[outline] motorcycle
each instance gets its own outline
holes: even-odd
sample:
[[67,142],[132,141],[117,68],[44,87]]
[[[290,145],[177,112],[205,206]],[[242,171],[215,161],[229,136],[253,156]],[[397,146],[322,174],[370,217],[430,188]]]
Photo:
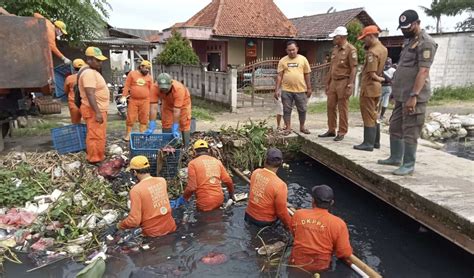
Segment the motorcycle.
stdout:
[[118,114],[122,120],[125,120],[127,117],[128,97],[127,100],[124,104],[120,100],[122,96],[123,88],[124,88],[123,85],[119,85],[115,84],[113,85],[114,89],[114,101],[115,101],[118,113]]

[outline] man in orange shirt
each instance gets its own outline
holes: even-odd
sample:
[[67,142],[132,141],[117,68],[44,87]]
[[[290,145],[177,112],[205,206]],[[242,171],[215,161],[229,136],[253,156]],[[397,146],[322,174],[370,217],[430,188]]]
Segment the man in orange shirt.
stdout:
[[313,204],[313,209],[301,209],[296,211],[292,218],[291,225],[291,231],[294,237],[294,242],[292,252],[290,258],[290,264],[300,266],[309,272],[314,272],[328,269],[330,265],[333,252],[339,259],[346,259],[352,255],[352,248],[349,241],[349,233],[346,223],[338,217],[331,214],[328,210],[334,203],[334,196],[333,191],[328,185],[320,185],[312,188]]
[[233,199],[234,187],[233,182],[221,161],[209,155],[208,150],[208,145],[206,141],[200,139],[195,142],[193,147],[197,157],[188,163],[188,183],[184,192],[183,197],[187,202],[195,192],[196,194],[197,209],[204,211],[210,211],[220,207],[223,203],[224,199],[224,194],[222,188],[222,183],[226,184],[229,193],[229,197]]
[[116,228],[123,229],[128,229],[141,227],[145,236],[154,237],[162,236],[176,231],[176,225],[172,216],[172,212],[168,196],[166,179],[159,177],[152,177],[150,174],[150,165],[146,156],[134,156],[130,162],[129,171],[136,176],[139,181],[130,191],[131,208],[127,218],[118,224]]
[[279,219],[289,230],[291,219],[287,209],[287,197],[288,191],[286,183],[279,178],[276,174],[277,170],[281,166],[283,159],[282,152],[276,148],[270,148],[267,152],[264,168],[255,170],[252,174],[250,182],[250,192],[248,204],[245,214],[245,222],[261,227],[269,226],[275,223]]
[[191,97],[188,89],[180,82],[176,80],[172,80],[170,75],[166,73],[161,73],[157,78],[157,83],[159,96],[162,100],[162,129],[163,133],[172,133],[175,138],[180,138],[182,132],[183,140],[186,147],[189,144],[190,138],[191,112]]
[[75,101],[74,86],[76,85],[77,81],[77,73],[85,64],[85,62],[81,59],[75,59],[73,62],[73,66],[75,73],[70,75],[65,79],[64,86],[64,92],[67,94],[68,98],[68,105],[70,113],[71,121],[72,124],[79,124],[81,121],[81,114],[80,109],[76,106]]
[[107,123],[107,116],[109,105],[109,99],[110,97],[109,90],[103,77],[99,72],[101,68],[102,61],[107,59],[102,53],[100,49],[96,47],[88,47],[85,52],[87,66],[85,66],[78,72],[79,78],[79,88],[81,100],[81,106],[80,108],[82,116],[86,123],[87,127],[86,148],[87,154],[86,158],[90,164],[95,164],[105,160],[106,131]]
[[156,122],[159,106],[158,101],[159,103],[159,91],[158,86],[154,85],[152,85],[150,92],[150,107],[149,124],[149,128],[144,132],[147,134],[153,134],[153,133],[156,128]]
[[66,28],[66,26],[64,22],[59,20],[55,21],[54,24],[39,13],[35,13],[32,15],[36,18],[41,19],[46,19],[47,35],[48,43],[52,52],[53,53],[64,62],[64,64],[70,65],[71,64],[71,60],[70,60],[63,55],[61,51],[57,48],[56,41],[56,37],[59,37],[63,35],[67,35]]
[[125,103],[129,94],[130,97],[127,108],[126,133],[125,137],[123,138],[126,142],[130,140],[130,136],[134,123],[138,120],[140,124],[139,131],[144,132],[147,128],[149,118],[150,102],[150,93],[153,82],[149,73],[151,68],[151,64],[148,60],[143,60],[138,69],[130,72],[127,77],[120,102]]

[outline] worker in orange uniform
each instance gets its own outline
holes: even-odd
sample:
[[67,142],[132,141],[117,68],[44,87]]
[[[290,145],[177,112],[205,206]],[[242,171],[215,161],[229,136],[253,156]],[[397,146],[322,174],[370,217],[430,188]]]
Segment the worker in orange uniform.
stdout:
[[126,134],[124,138],[125,142],[130,140],[130,134],[135,123],[138,119],[140,125],[139,128],[140,132],[144,132],[147,128],[149,118],[150,102],[150,94],[153,83],[152,77],[149,73],[151,68],[151,64],[148,60],[143,60],[137,70],[130,71],[127,77],[120,102],[125,103],[129,95],[130,97],[127,107]]
[[86,64],[89,66],[85,66],[78,72],[79,80],[78,85],[80,93],[81,103],[80,109],[82,116],[86,123],[87,127],[86,148],[87,154],[86,158],[90,164],[95,164],[105,160],[106,131],[107,123],[107,115],[109,107],[109,99],[110,97],[109,90],[104,79],[100,73],[102,62],[107,59],[102,53],[100,49],[96,47],[88,47],[85,52],[86,58]]
[[159,106],[159,91],[158,86],[153,85],[150,92],[150,107],[149,124],[149,128],[144,132],[149,135],[153,133],[156,128],[156,123]]
[[[191,97],[188,89],[180,82],[176,80],[172,80],[170,75],[166,73],[161,73],[157,78],[157,83],[159,96],[162,100],[162,133],[172,133],[175,138],[181,138],[181,132],[185,146],[189,145],[190,137],[191,113]],[[154,128],[150,124],[149,131],[153,132]]]
[[300,266],[308,271],[313,272],[325,270],[329,268],[333,252],[338,258],[346,260],[352,255],[352,248],[349,241],[349,233],[346,223],[341,219],[328,211],[330,207],[334,204],[334,196],[333,191],[328,185],[320,185],[312,188],[312,196],[313,198],[312,209],[301,209],[296,211],[291,220],[291,231],[294,237],[294,243],[290,258],[290,264]]
[[210,211],[220,207],[223,203],[224,199],[224,194],[222,188],[222,183],[226,184],[230,198],[234,199],[234,186],[232,180],[221,161],[209,155],[209,151],[208,143],[200,138],[194,143],[193,147],[197,157],[188,163],[188,182],[185,190],[183,196],[187,202],[195,192],[197,209],[203,211]]
[[79,107],[76,106],[75,101],[74,86],[76,85],[77,81],[77,73],[85,64],[84,60],[80,59],[75,59],[72,64],[73,64],[74,71],[75,73],[70,75],[65,79],[64,84],[64,91],[66,95],[67,93],[68,99],[68,105],[70,113],[71,121],[72,124],[79,124],[81,121],[81,113]]
[[45,18],[40,14],[39,13],[35,13],[32,15],[36,18],[41,19],[46,19],[47,35],[48,43],[51,50],[53,54],[54,54],[64,62],[62,63],[69,65],[71,64],[71,60],[70,60],[63,55],[61,51],[57,48],[56,41],[56,37],[59,37],[63,35],[67,35],[66,26],[66,24],[62,21],[58,20],[54,22],[54,24],[49,20]]
[[250,182],[250,191],[248,205],[245,214],[245,222],[261,227],[273,225],[278,219],[283,223],[285,227],[289,229],[290,227],[291,218],[287,209],[287,199],[288,191],[286,183],[279,178],[276,174],[283,161],[283,156],[281,151],[276,148],[270,148],[267,152],[264,168],[255,170],[252,174]]
[[131,200],[130,212],[126,218],[116,226],[120,229],[128,229],[141,227],[142,231],[145,236],[154,237],[162,236],[176,231],[176,225],[172,216],[172,212],[168,196],[166,179],[159,177],[152,177],[150,174],[150,165],[146,156],[136,156],[131,159],[128,169],[140,181],[130,189],[130,202]]

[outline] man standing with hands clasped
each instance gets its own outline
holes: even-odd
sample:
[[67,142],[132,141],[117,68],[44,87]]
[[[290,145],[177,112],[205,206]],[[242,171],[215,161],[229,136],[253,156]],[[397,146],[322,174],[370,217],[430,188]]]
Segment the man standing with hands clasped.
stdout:
[[295,103],[298,111],[300,126],[300,132],[307,134],[310,134],[309,130],[305,128],[305,123],[307,106],[307,102],[312,93],[312,89],[310,79],[310,73],[311,71],[309,63],[305,57],[298,54],[298,48],[295,41],[288,41],[286,51],[288,55],[284,57],[279,61],[276,88],[274,96],[277,101],[281,98],[283,106],[283,117],[285,125],[284,135],[288,135],[292,132],[291,125],[291,115],[293,103]]
[[438,46],[430,35],[421,29],[418,14],[413,10],[407,10],[399,16],[399,27],[407,40],[402,49],[397,69],[392,82],[392,93],[396,103],[390,119],[390,158],[378,161],[379,164],[386,165],[401,166],[392,173],[395,175],[408,175],[413,173],[416,159],[417,141],[420,135],[425,119],[426,106],[431,94],[429,75],[429,70],[433,62],[436,51]]
[[[348,32],[345,26],[338,26],[329,36],[333,41],[334,47],[331,58],[331,62],[326,86],[327,104],[328,131],[323,134],[318,135],[318,137],[335,137],[333,141],[340,141],[344,139],[344,136],[348,131],[349,99],[353,92],[356,73],[356,67],[358,62],[357,51],[355,47],[347,41]],[[337,117],[339,112],[339,128],[336,137]]]

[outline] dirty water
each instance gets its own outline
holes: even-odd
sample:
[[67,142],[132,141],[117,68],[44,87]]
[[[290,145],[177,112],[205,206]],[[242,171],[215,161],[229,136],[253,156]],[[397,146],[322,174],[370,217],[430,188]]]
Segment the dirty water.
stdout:
[[[432,232],[420,229],[420,225],[385,204],[353,184],[314,162],[290,162],[290,170],[281,170],[279,175],[290,184],[289,189],[290,202],[299,207],[311,207],[311,197],[308,190],[311,186],[324,183],[332,186],[335,192],[336,202],[332,212],[345,220],[348,224],[353,248],[356,255],[386,277],[474,277],[474,257]],[[192,213],[187,224],[179,223],[183,217],[183,208],[174,212],[179,229],[176,233],[150,241],[150,250],[126,254],[112,254],[107,261],[106,277],[275,277],[278,273],[283,277],[312,277],[306,273],[283,266],[260,272],[266,260],[256,254],[255,248],[261,246],[260,240],[256,237],[257,229],[246,225],[243,219],[245,205],[232,207],[229,211],[218,210],[207,213]],[[24,265],[5,264],[6,277],[72,277],[84,267],[74,262],[60,262],[46,268],[29,273],[24,272],[33,267],[26,258]],[[321,277],[359,277],[341,262],[337,262],[331,271],[322,274]],[[226,254],[227,262],[219,265],[207,265],[201,262],[201,258],[213,252]],[[262,233],[262,238],[268,243],[287,238],[286,232],[279,227]],[[237,180],[237,193],[246,190],[246,186]]]
[[442,150],[453,155],[471,160],[474,160],[474,138],[472,137],[465,137],[467,138],[463,138],[456,140],[452,140],[445,142],[444,146]]

